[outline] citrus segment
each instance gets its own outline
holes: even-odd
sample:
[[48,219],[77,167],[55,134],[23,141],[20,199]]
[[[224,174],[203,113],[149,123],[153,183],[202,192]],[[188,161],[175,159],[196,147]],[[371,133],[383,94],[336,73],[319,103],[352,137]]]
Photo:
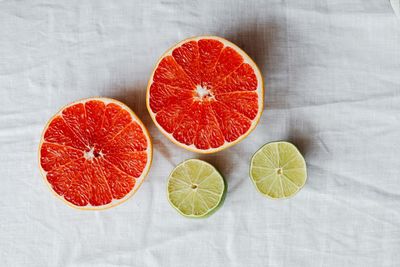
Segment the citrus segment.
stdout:
[[148,143],[147,137],[145,135],[141,126],[136,122],[131,122],[113,136],[114,135],[110,135],[107,142],[106,141],[104,145],[100,145],[99,147],[103,153],[110,154],[126,153],[139,151],[143,151],[147,149]]
[[177,144],[187,149],[202,153],[209,153],[216,152],[232,145],[243,139],[256,127],[263,108],[263,84],[260,71],[248,55],[235,45],[224,39],[213,36],[200,36],[183,41],[166,52],[159,61],[149,81],[147,92],[147,106],[153,120],[162,133]]
[[156,70],[154,74],[154,82],[158,82],[164,84],[190,90],[194,84],[182,69],[177,63],[172,56],[167,56],[159,63],[159,67]]
[[93,143],[99,143],[98,141],[100,137],[100,132],[104,132],[103,128],[104,114],[106,107],[105,103],[102,101],[88,101],[85,103],[86,119],[87,120],[86,124],[89,140],[92,140]]
[[114,165],[104,160],[101,164],[102,170],[110,188],[110,190],[114,199],[124,199],[135,187],[139,183],[138,179],[131,179],[133,177],[122,171]]
[[80,158],[80,159],[73,161],[59,167],[48,172],[46,176],[47,180],[52,186],[56,193],[64,197],[64,199],[76,206],[87,206],[89,199],[89,195],[91,192],[91,183],[88,178],[84,173],[85,158]]
[[258,106],[258,96],[256,92],[234,92],[230,93],[226,93],[222,94],[216,96],[216,100],[222,102],[232,110],[234,110],[242,114],[251,120],[257,116],[257,109],[254,108]]
[[186,111],[190,108],[194,100],[190,99],[186,99],[181,101],[177,101],[177,102],[167,106],[160,111],[156,114],[156,119],[160,126],[164,129],[169,133],[173,133],[176,128],[181,120]]
[[83,157],[84,153],[80,150],[70,147],[63,145],[52,143],[43,143],[42,147],[40,152],[42,157],[41,164],[42,168],[46,171],[49,171],[60,166],[64,165],[69,162]]
[[177,48],[172,52],[172,56],[173,56],[175,60],[182,68],[195,85],[201,82],[201,78],[199,68],[199,48],[197,42],[193,41],[190,41]]
[[255,73],[250,64],[244,63],[219,83],[216,85],[214,90],[218,93],[225,93],[241,91],[253,91],[257,90],[257,78]]
[[273,142],[265,145],[256,152],[251,159],[250,172],[250,177],[254,183],[259,192],[266,196],[273,198],[284,198],[292,196],[300,190],[304,185],[307,178],[307,174],[305,160],[298,150],[293,144],[286,142]]
[[222,50],[220,54],[217,62],[212,73],[211,80],[209,81],[205,80],[206,86],[214,87],[221,81],[226,78],[229,74],[237,69],[243,62],[243,57],[231,47],[227,46]]
[[[222,42],[216,39],[211,38],[203,38],[199,37],[197,41],[199,48],[199,58],[200,64],[201,82],[203,82],[205,86],[212,80],[212,76],[214,68],[217,63],[222,50],[224,46]],[[195,41],[197,40],[192,40]]]
[[40,169],[45,179],[56,195],[72,206],[83,209],[100,209],[110,207],[118,204],[130,197],[139,187],[150,167],[152,154],[151,141],[146,129],[141,122],[129,108],[116,100],[104,98],[95,98],[75,102],[64,108],[51,119],[44,131],[40,145],[39,153]]
[[136,151],[138,152],[123,153],[109,154],[105,154],[104,156],[105,160],[107,160],[116,167],[118,168],[127,174],[132,176],[136,178],[140,176],[146,166],[147,162],[147,153],[144,151]]
[[151,86],[150,90],[151,96],[154,100],[151,104],[151,108],[157,112],[170,105],[175,104],[181,101],[181,100],[188,99],[193,97],[193,92],[190,90],[182,90],[178,87],[174,87],[169,85],[164,84],[155,82]]
[[243,115],[230,108],[226,105],[220,102],[221,103],[211,103],[216,116],[218,123],[226,141],[231,142],[236,140],[250,129],[251,125],[251,121]]
[[86,119],[85,111],[84,106],[81,102],[77,104],[66,108],[62,111],[62,117],[66,124],[71,130],[75,135],[78,138],[85,144],[89,143],[88,142]]
[[71,147],[79,149],[85,149],[85,144],[76,136],[74,134],[60,115],[58,115],[52,119],[44,135],[44,138],[49,142]]
[[83,172],[84,177],[87,177],[87,180],[83,182],[90,183],[91,188],[92,189],[81,193],[88,195],[88,201],[90,205],[95,206],[100,206],[108,204],[112,201],[112,197],[111,190],[103,171],[96,161],[85,161]]
[[106,106],[104,113],[104,116],[100,130],[96,140],[93,140],[101,146],[108,142],[108,141],[112,139],[123,130],[127,125],[131,123],[132,119],[130,114],[128,112],[117,105],[112,103],[111,103]]
[[191,159],[183,162],[176,167],[169,176],[167,190],[169,200],[172,206],[176,209],[183,215],[189,217],[196,217],[198,218],[210,215],[220,204],[223,199],[226,189],[224,181],[222,177],[214,167],[208,163],[197,159]]
[[212,148],[217,148],[223,145],[225,141],[223,134],[220,128],[216,117],[210,104],[202,104],[202,111],[199,122],[196,136],[194,140],[194,144],[197,148],[206,150]]

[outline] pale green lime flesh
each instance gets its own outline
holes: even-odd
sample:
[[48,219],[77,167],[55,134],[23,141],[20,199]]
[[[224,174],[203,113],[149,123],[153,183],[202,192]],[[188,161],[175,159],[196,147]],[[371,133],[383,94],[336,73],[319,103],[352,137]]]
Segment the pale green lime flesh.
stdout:
[[218,208],[220,203],[223,201],[226,186],[223,178],[217,170],[210,164],[204,161],[196,159],[189,159],[179,164],[171,173],[168,180],[167,190],[168,200],[175,209],[183,215],[189,217],[194,217],[199,218],[206,217]]
[[281,141],[269,143],[260,148],[253,156],[251,160],[250,171],[250,177],[255,185],[259,192],[266,196],[273,198],[287,198],[292,196],[298,192],[305,184],[307,177],[306,163],[302,155],[294,145],[290,143]]

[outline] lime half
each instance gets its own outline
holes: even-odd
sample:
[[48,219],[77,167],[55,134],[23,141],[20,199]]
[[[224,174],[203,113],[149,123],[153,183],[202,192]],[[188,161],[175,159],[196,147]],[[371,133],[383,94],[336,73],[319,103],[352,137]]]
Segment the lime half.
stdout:
[[304,158],[295,146],[290,143],[281,141],[269,143],[260,148],[253,156],[251,160],[250,171],[250,176],[259,192],[266,196],[273,198],[285,198],[290,197],[297,193],[305,184],[307,177],[306,164]]
[[169,201],[173,207],[183,215],[189,217],[201,218],[209,215],[218,208],[224,197],[226,185],[223,178],[217,170],[210,164],[201,160],[195,159],[190,159],[181,163],[173,170],[168,179],[167,192]]

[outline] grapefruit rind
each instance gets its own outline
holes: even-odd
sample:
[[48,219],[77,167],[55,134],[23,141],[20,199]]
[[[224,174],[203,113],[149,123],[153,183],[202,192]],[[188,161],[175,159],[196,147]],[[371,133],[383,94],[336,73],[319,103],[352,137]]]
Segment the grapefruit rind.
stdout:
[[[271,142],[265,144],[254,153],[251,160],[249,171],[249,176],[257,191],[262,195],[270,199],[276,200],[279,199],[290,199],[299,193],[306,183],[308,177],[307,170],[306,162],[304,158],[296,146],[289,142],[283,141],[275,141]],[[298,189],[286,196],[276,197],[262,191],[260,187],[257,183],[255,178],[252,172],[255,166],[254,162],[257,156],[263,154],[263,150],[267,147],[273,145],[277,145],[280,144],[284,144],[290,147],[291,151],[299,161],[302,166],[304,170],[304,177],[297,177],[301,180],[301,184],[296,185]],[[282,192],[284,195],[284,190],[282,187]],[[270,161],[270,159],[267,160]]]
[[[125,202],[135,194],[142,184],[147,176],[151,166],[153,153],[152,141],[148,130],[136,114],[125,104],[117,100],[111,98],[103,97],[93,97],[78,100],[68,104],[64,106],[55,114],[49,119],[45,127],[42,132],[40,142],[38,148],[38,163],[41,174],[44,181],[47,185],[52,193],[59,199],[61,200],[69,206],[76,209],[83,210],[103,210],[111,208],[119,205]],[[96,100],[101,101],[105,104],[113,103],[116,104],[128,112],[132,116],[132,120],[138,123],[143,131],[147,141],[148,146],[146,150],[147,156],[147,163],[140,176],[135,179],[135,185],[133,189],[121,199],[114,199],[109,203],[105,205],[97,206],[93,206],[89,204],[85,206],[81,206],[75,205],[67,200],[62,196],[55,192],[52,186],[47,179],[47,172],[42,168],[41,163],[41,148],[44,142],[44,135],[53,119],[62,114],[62,111],[71,106],[81,103],[85,103],[92,100]]]
[[[263,111],[264,105],[264,84],[261,72],[256,64],[249,55],[239,47],[233,43],[223,38],[217,36],[205,35],[187,38],[181,41],[168,49],[159,59],[156,63],[150,78],[148,82],[146,93],[146,105],[151,118],[159,130],[171,141],[175,144],[189,151],[204,154],[216,153],[229,147],[233,146],[238,143],[244,140],[256,127],[261,117]],[[190,41],[197,41],[202,39],[210,39],[217,40],[221,42],[226,46],[230,46],[243,57],[244,62],[250,65],[254,71],[257,78],[257,89],[255,90],[258,94],[258,111],[256,117],[252,121],[250,128],[242,135],[238,137],[235,141],[231,142],[226,141],[223,145],[216,148],[200,149],[194,146],[194,144],[188,145],[181,143],[174,138],[172,134],[167,132],[164,128],[160,126],[155,117],[155,113],[151,110],[149,99],[150,101],[150,88],[153,82],[154,74],[163,58],[169,55],[172,55],[173,50],[177,48]]]

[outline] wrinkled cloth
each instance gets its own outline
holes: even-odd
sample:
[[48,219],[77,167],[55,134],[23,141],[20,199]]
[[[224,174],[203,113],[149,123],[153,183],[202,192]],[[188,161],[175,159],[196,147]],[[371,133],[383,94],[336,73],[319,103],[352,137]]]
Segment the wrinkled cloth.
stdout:
[[[0,1],[0,166],[1,174],[0,197],[0,266],[310,266],[400,266],[400,26],[388,0],[315,0],[285,1],[279,0],[169,1],[43,1]],[[265,108],[258,127],[243,142],[216,154],[201,155],[186,151],[173,144],[156,129],[145,108],[145,94],[148,79],[157,60],[170,46],[187,37],[205,34],[216,35],[227,38],[247,51],[259,66],[265,79]],[[52,194],[40,175],[37,150],[43,128],[50,117],[64,105],[75,100],[92,96],[113,97],[126,103],[138,114],[150,131],[154,144],[154,157],[151,171],[139,191],[127,202],[106,211],[82,211],[70,208]],[[205,160],[216,166],[226,179],[228,186],[227,197],[221,209],[207,219],[201,220],[183,218],[171,207],[166,198],[166,180],[170,172],[179,162],[192,157]],[[304,155],[308,165],[308,179],[304,188],[293,198],[285,200],[271,200],[258,193],[248,176],[250,156],[262,145],[273,140],[287,140],[294,143]]]
[[392,7],[396,15],[400,18],[400,0],[390,0]]

